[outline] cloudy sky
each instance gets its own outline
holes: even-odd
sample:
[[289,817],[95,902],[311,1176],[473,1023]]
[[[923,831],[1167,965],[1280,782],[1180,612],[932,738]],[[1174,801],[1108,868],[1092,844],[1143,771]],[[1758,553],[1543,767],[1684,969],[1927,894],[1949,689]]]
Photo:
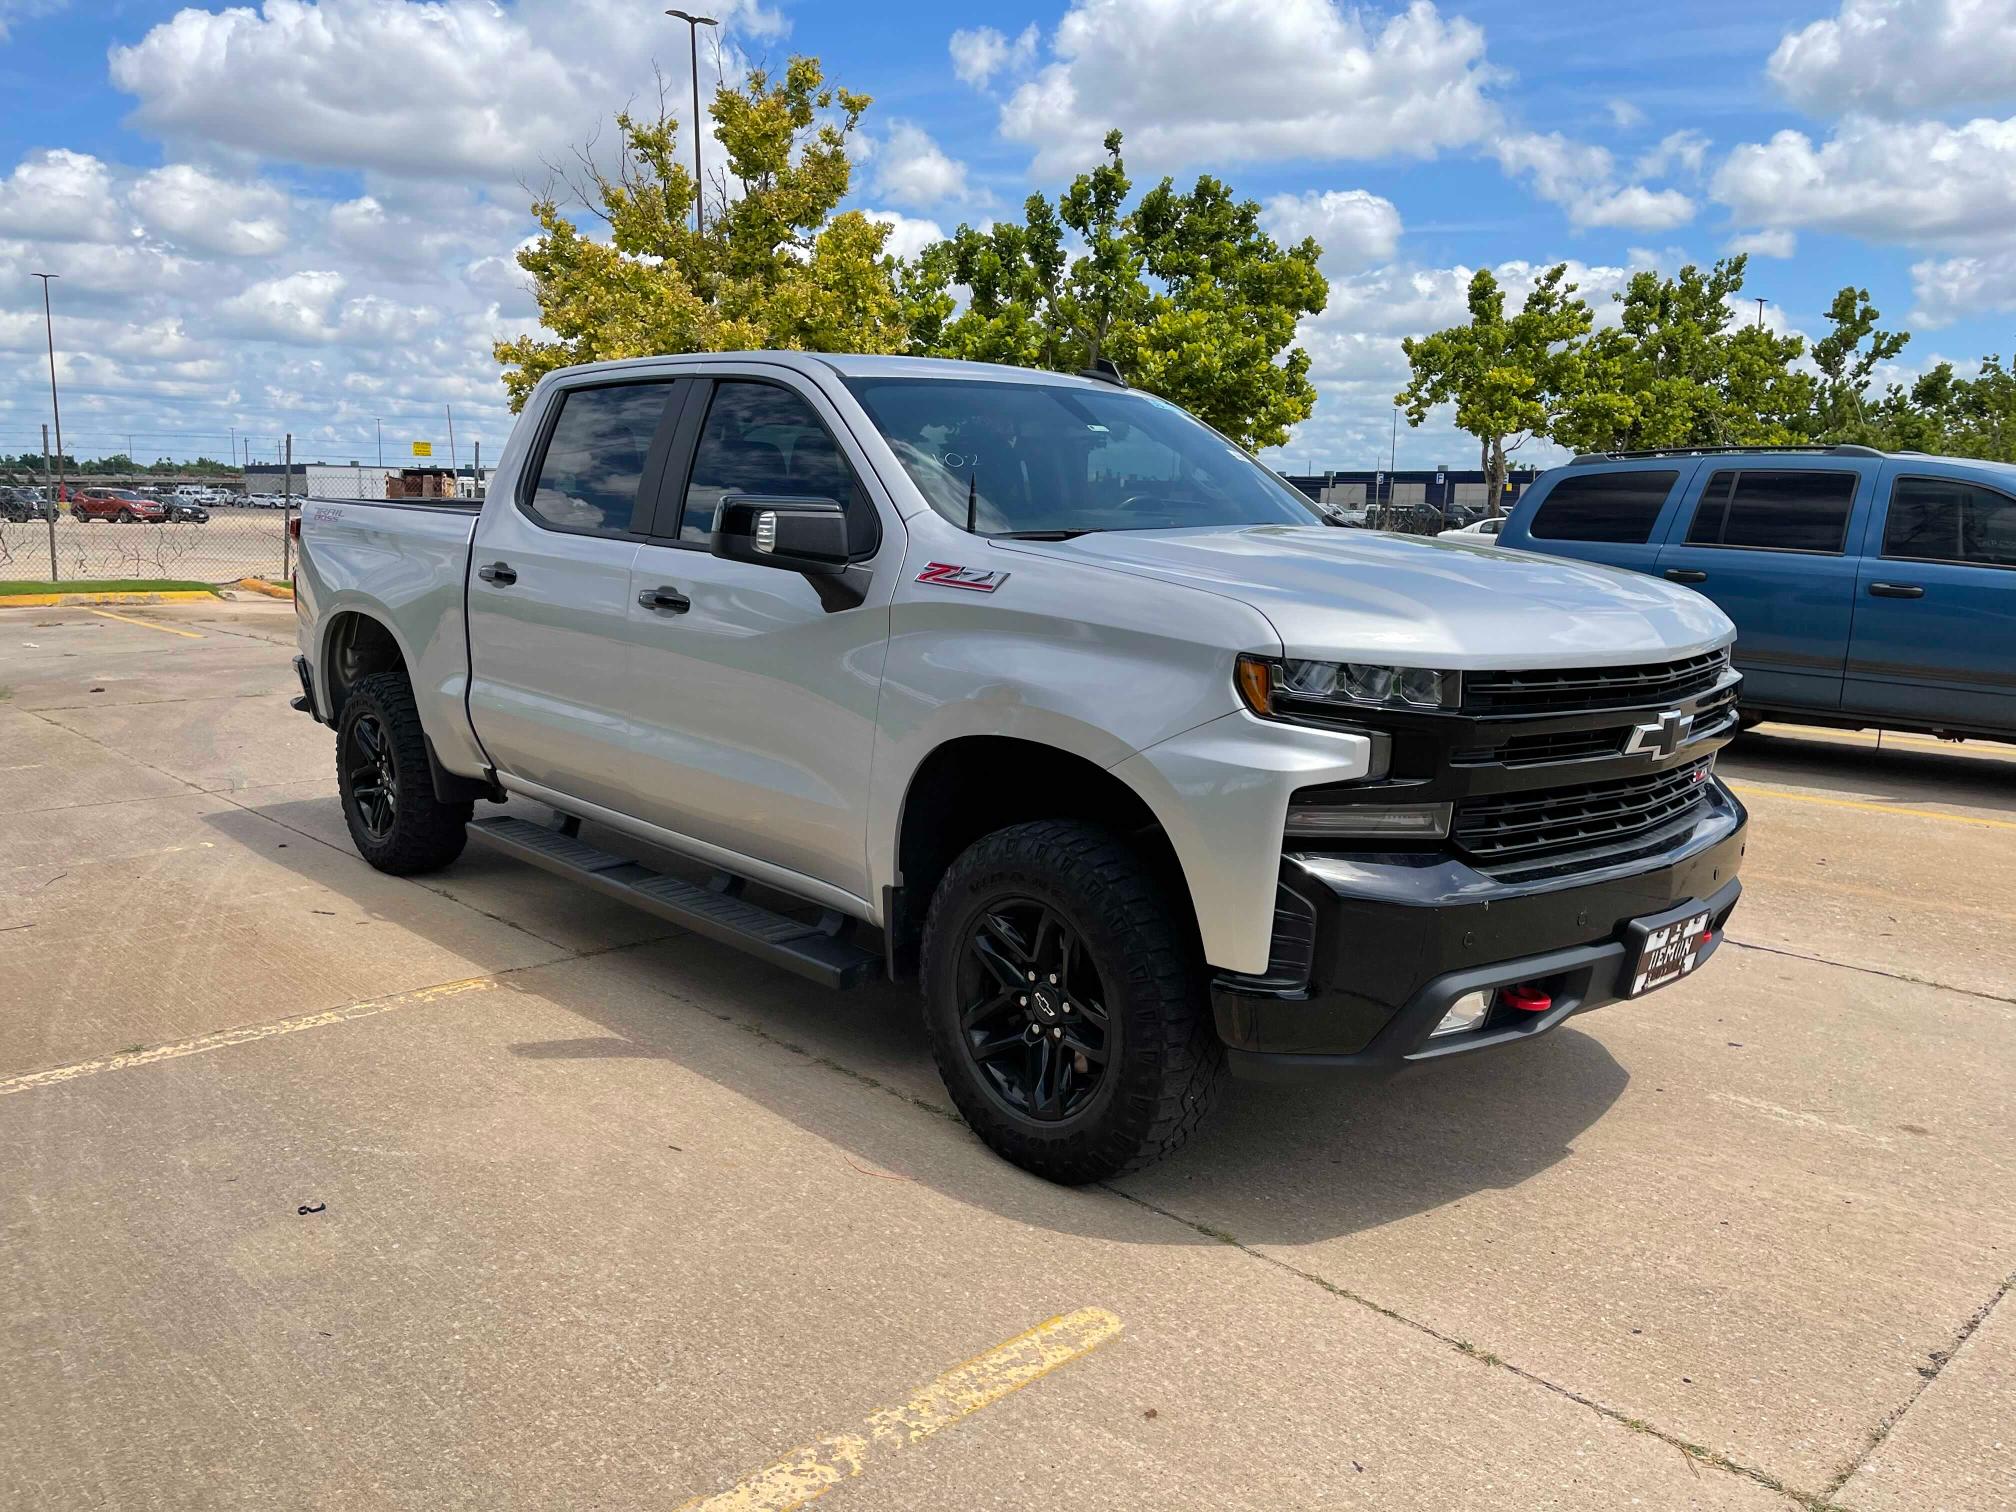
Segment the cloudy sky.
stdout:
[[[1012,213],[1033,187],[1053,193],[1119,125],[1137,178],[1211,170],[1261,202],[1281,236],[1315,235],[1328,249],[1331,307],[1305,330],[1322,399],[1277,461],[1292,468],[1370,466],[1386,455],[1393,392],[1405,381],[1399,338],[1458,320],[1470,271],[1494,265],[1516,289],[1532,269],[1566,258],[1599,303],[1633,270],[1747,251],[1772,323],[1814,332],[1832,290],[1852,280],[1916,334],[1898,374],[2011,349],[2016,278],[2016,0],[1693,0],[1656,11],[1611,0],[1462,0],[1354,7],[1327,0],[847,0],[718,0],[726,67],[816,53],[836,80],[876,97],[853,203],[894,223],[900,249],[958,223]],[[535,322],[512,252],[528,231],[523,185],[652,83],[654,62],[683,97],[686,36],[654,0],[284,0],[213,10],[140,0],[0,0],[0,453],[34,448],[49,406],[39,287],[30,272],[54,270],[66,438],[74,452],[223,456],[234,433],[265,457],[292,430],[298,456],[370,460],[381,420],[388,457],[414,439],[476,441],[493,456],[510,423],[489,345]],[[1473,444],[1435,423],[1399,436],[1400,465],[1475,465]]]

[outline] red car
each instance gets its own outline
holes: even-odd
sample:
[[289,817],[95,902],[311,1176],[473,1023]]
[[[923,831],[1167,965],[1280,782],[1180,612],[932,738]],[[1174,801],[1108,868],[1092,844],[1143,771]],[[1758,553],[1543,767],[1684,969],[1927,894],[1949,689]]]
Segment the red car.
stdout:
[[128,489],[105,487],[89,487],[73,492],[70,512],[75,519],[86,522],[96,520],[120,523],[166,523],[169,513],[159,501]]

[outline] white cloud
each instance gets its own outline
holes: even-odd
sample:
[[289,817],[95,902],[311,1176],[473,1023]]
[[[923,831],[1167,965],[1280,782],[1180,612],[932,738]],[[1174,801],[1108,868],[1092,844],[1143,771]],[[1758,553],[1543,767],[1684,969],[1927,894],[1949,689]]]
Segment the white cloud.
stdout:
[[1765,143],[1747,144],[1734,149],[1714,176],[1712,194],[1730,207],[1737,222],[1769,229],[1809,228],[1861,236],[1877,241],[1940,245],[1966,244],[2016,230],[2016,120],[1978,119],[1957,127],[1931,121],[1896,123],[1858,116],[1845,121],[1819,145],[1801,131],[1781,131]]
[[0,42],[7,40],[12,25],[19,21],[31,19],[61,10],[68,0],[0,0]]
[[243,334],[285,341],[332,341],[336,334],[331,318],[348,283],[341,273],[331,270],[306,270],[254,283],[224,301],[218,311],[227,326]]
[[911,258],[931,243],[945,239],[946,234],[938,221],[908,216],[893,210],[867,209],[861,212],[867,219],[889,225],[892,232],[884,246],[885,253],[905,259]]
[[1781,229],[1763,230],[1739,234],[1726,245],[1729,252],[1786,260],[1796,255],[1797,237],[1793,230]]
[[1012,41],[997,29],[988,26],[955,30],[949,39],[948,48],[957,78],[977,88],[984,88],[996,72],[1016,73],[1024,69],[1033,61],[1039,41],[1039,28],[1032,22]]
[[1614,125],[1621,129],[1630,130],[1644,125],[1648,119],[1644,110],[1633,102],[1618,97],[1606,101],[1606,108]]
[[896,120],[873,152],[876,190],[881,197],[912,208],[925,208],[969,199],[965,165],[947,155],[923,128],[909,122]]
[[275,254],[287,244],[287,197],[269,185],[231,182],[187,164],[171,164],[142,175],[130,189],[130,203],[146,227],[178,245],[233,256],[258,256]]
[[1894,116],[2004,102],[2016,91],[2016,0],[1844,0],[1836,16],[1818,21],[1782,38],[1767,64],[1770,76],[1789,101],[1812,114],[1830,116],[1862,113]]
[[1572,225],[1653,231],[1666,231],[1692,220],[1695,208],[1691,198],[1675,189],[1653,190],[1639,184],[1615,185],[1613,156],[1603,147],[1575,142],[1558,133],[1511,133],[1496,138],[1490,149],[1508,175],[1529,177],[1537,194],[1563,207]]
[[1977,256],[1964,256],[1916,262],[1911,269],[1916,306],[1910,317],[1912,325],[1938,328],[1963,318],[2016,311],[2016,254],[2000,250]]
[[[264,158],[393,174],[511,184],[590,136],[616,103],[655,92],[651,58],[663,53],[674,104],[683,98],[687,48],[657,7],[620,0],[527,0],[509,9],[481,0],[442,0],[425,5],[396,0],[268,0],[262,9],[182,10],[134,43],[110,50],[111,81],[139,100],[134,123],[173,141],[202,141]],[[728,26],[760,33],[780,24],[755,6],[730,1],[714,8]]]
[[64,149],[29,154],[0,185],[0,236],[50,237],[87,241],[115,242],[124,239],[127,229],[117,205],[113,177],[106,164],[94,156]]
[[1492,126],[1496,113],[1483,92],[1495,75],[1485,62],[1483,30],[1464,18],[1446,18],[1426,0],[1382,21],[1328,0],[1074,0],[1051,41],[1053,60],[1012,94],[1001,110],[1001,134],[1035,149],[1034,171],[1043,176],[1084,167],[1111,126],[1125,129],[1130,164],[1151,172],[1182,163],[1293,159],[1366,159],[1398,154],[1423,157],[1480,140]]
[[1633,168],[1633,175],[1640,179],[1655,179],[1681,172],[1697,178],[1703,169],[1710,142],[1704,134],[1691,129],[1681,129],[1668,134],[1652,148],[1639,157]]
[[1353,272],[1390,261],[1395,251],[1402,228],[1401,216],[1392,202],[1363,190],[1329,191],[1277,195],[1265,202],[1262,224],[1283,245],[1298,243],[1305,237],[1314,237],[1323,250],[1321,265],[1328,275]]

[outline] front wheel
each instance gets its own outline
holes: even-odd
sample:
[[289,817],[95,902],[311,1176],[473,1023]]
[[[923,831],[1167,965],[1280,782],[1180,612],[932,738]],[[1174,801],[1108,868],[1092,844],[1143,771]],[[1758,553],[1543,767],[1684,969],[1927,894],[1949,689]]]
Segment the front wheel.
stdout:
[[463,851],[473,803],[444,803],[435,796],[424,736],[409,682],[402,672],[382,672],[363,678],[351,690],[339,714],[337,743],[339,791],[347,825],[359,854],[375,869],[399,876],[421,873],[445,867]]
[[1033,1173],[1064,1184],[1093,1183],[1145,1166],[1182,1147],[1205,1115],[1222,1078],[1223,1052],[1210,1021],[1203,963],[1182,901],[1136,849],[1111,832],[1083,823],[1048,819],[1002,829],[975,842],[948,870],[932,898],[922,948],[925,1021],[941,1076],[966,1123],[998,1154]]

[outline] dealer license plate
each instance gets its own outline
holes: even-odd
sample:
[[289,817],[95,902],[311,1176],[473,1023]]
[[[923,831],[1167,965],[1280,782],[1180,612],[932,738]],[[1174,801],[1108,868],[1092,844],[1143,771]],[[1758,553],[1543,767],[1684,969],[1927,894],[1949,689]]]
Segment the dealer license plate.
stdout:
[[1632,933],[1642,935],[1629,970],[1627,996],[1634,997],[1670,984],[1691,973],[1702,958],[1701,947],[1710,922],[1710,912],[1702,909],[1665,922],[1639,922]]

